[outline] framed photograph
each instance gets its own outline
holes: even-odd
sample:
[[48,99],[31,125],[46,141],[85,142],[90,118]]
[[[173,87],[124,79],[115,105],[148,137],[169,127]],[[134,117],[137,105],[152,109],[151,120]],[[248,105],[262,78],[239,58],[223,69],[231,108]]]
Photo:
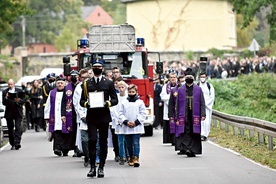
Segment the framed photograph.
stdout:
[[104,92],[102,91],[100,92],[89,92],[89,98],[90,108],[97,108],[104,107]]

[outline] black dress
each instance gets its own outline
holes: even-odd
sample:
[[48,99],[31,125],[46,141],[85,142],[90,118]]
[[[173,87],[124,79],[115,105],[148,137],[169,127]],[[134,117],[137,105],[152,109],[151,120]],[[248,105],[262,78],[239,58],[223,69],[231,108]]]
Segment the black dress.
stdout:
[[[43,89],[39,88],[35,91],[32,90],[30,94],[31,110],[31,117],[34,124],[41,126],[41,124],[42,118],[44,114],[43,107],[43,99],[41,99],[42,95],[42,90]],[[40,108],[38,108],[38,104],[40,104]]]

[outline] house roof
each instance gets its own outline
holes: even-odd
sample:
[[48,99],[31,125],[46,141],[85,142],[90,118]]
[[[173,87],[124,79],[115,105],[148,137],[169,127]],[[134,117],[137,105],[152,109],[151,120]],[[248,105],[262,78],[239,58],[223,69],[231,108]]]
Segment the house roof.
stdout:
[[94,6],[85,6],[81,7],[82,13],[82,19],[86,19],[90,14],[92,12],[96,9],[98,5]]

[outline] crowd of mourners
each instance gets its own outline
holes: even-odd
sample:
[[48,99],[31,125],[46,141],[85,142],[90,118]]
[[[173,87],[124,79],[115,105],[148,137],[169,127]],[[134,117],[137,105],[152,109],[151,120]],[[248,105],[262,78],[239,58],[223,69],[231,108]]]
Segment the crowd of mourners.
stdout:
[[[264,56],[261,57],[257,55],[255,57],[249,58],[240,58],[236,56],[232,57],[216,58],[210,59],[208,58],[207,64],[206,71],[208,78],[223,78],[236,77],[242,74],[248,74],[256,72],[257,73],[262,73],[267,72],[276,73],[276,57]],[[188,68],[192,68],[198,77],[199,71],[200,61],[192,60],[182,60],[180,61],[168,61],[164,62],[164,71],[166,74],[169,69],[172,69],[176,71],[178,75],[184,75],[184,71]]]

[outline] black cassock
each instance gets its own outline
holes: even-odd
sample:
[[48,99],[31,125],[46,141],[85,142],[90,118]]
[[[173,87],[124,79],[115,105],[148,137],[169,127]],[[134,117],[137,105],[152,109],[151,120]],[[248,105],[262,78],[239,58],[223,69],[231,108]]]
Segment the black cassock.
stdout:
[[[53,149],[55,151],[60,151],[64,153],[68,153],[70,150],[74,150],[75,146],[76,134],[73,125],[73,131],[69,131],[69,133],[64,133],[60,130],[55,130],[53,136],[54,134]],[[65,116],[66,114],[66,104],[65,89],[64,91],[62,100],[61,111],[61,116]],[[74,125],[74,122],[73,123]]]
[[[184,128],[184,133],[181,133],[179,137],[176,137],[175,142],[175,150],[180,150],[184,152],[188,151],[189,150],[196,154],[202,154],[202,150],[201,135],[196,133],[193,133],[193,107],[191,106],[193,103],[193,99],[189,97],[186,101],[185,107],[186,115],[186,122]],[[175,105],[176,105],[174,101],[171,96],[169,103],[169,117],[173,117],[174,115]],[[203,93],[201,93],[201,101],[200,99],[201,107],[201,117],[205,117],[205,103]],[[186,95],[190,97],[194,96],[193,95],[193,86],[187,86],[186,84]],[[184,104],[180,104],[178,105],[182,105]]]

